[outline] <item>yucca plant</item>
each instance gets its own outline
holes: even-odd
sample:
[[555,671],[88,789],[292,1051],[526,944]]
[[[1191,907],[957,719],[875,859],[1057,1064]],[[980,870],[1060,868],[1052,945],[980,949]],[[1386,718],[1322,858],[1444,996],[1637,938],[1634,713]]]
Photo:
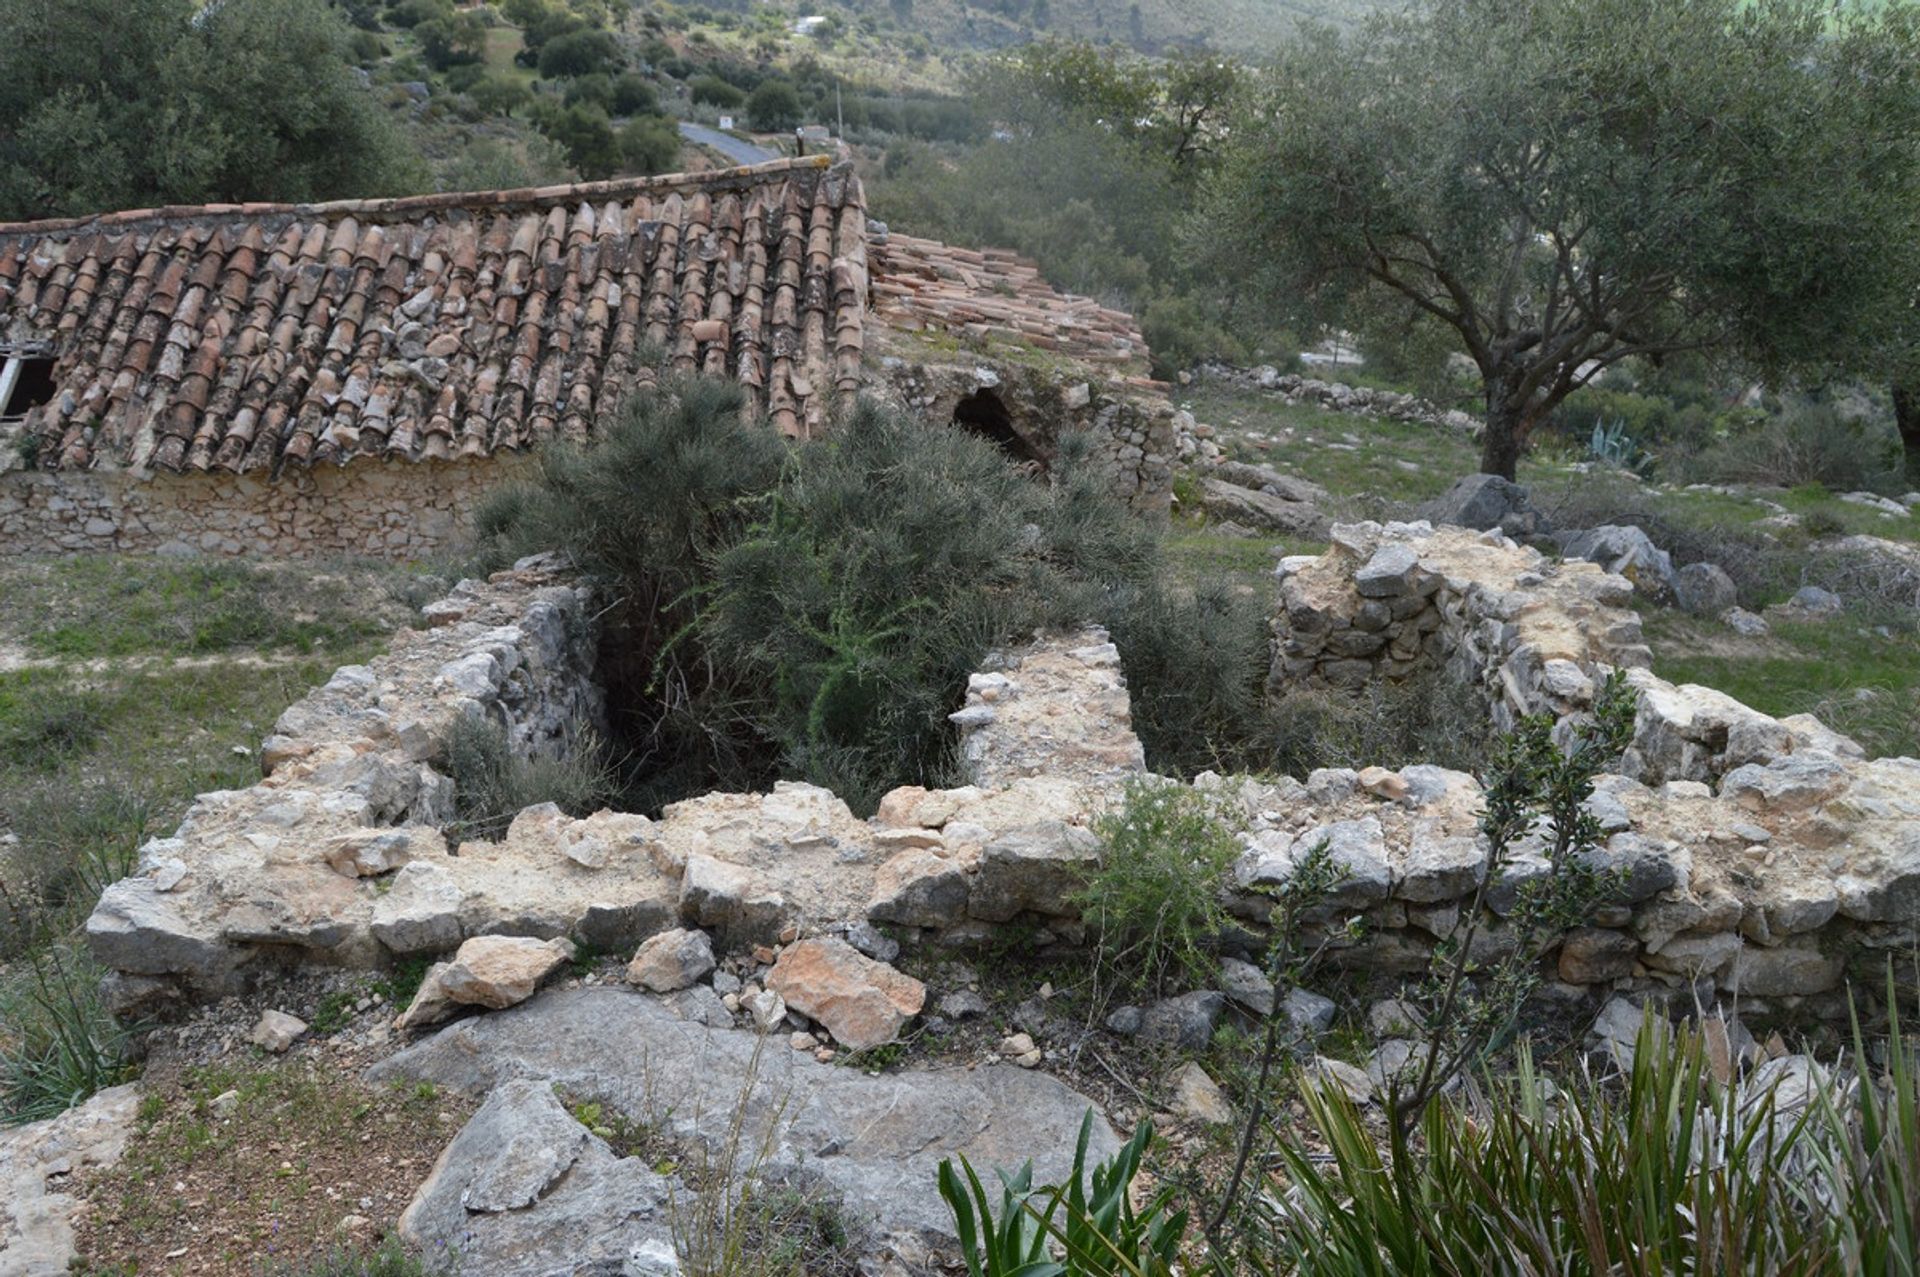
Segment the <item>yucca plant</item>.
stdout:
[[951,1209],[970,1277],[1171,1277],[1188,1222],[1186,1210],[1170,1210],[1171,1192],[1165,1189],[1137,1211],[1132,1204],[1131,1189],[1153,1140],[1153,1125],[1144,1119],[1116,1155],[1088,1171],[1086,1163],[1094,1116],[1089,1109],[1080,1128],[1072,1170],[1065,1185],[1033,1188],[1031,1160],[1014,1173],[997,1172],[1002,1186],[998,1208],[965,1156],[940,1162],[938,1188]]

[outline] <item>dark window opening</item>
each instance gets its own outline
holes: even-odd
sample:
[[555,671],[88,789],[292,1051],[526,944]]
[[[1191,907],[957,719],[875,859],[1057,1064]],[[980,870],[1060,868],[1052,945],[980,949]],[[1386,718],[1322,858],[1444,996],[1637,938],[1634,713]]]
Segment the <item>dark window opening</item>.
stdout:
[[48,357],[14,357],[11,363],[16,366],[7,368],[9,389],[4,407],[0,409],[0,416],[11,417],[21,416],[31,409],[52,400],[56,387],[53,372],[55,359]]
[[993,441],[1016,462],[1044,472],[1047,467],[1045,459],[1014,427],[1011,416],[998,396],[987,390],[980,390],[962,399],[956,407],[954,415],[955,425]]

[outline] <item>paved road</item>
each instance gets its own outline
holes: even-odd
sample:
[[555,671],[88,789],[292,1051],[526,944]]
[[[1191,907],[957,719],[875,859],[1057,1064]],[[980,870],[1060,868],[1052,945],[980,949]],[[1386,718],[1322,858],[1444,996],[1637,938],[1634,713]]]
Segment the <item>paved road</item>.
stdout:
[[776,153],[741,140],[731,135],[703,125],[683,121],[678,124],[680,134],[689,141],[712,148],[739,165],[751,165],[764,163],[781,157]]

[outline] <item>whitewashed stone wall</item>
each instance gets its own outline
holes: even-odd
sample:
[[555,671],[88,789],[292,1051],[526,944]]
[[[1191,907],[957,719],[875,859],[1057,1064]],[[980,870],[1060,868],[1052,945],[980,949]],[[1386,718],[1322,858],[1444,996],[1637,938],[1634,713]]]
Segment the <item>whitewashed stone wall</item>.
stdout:
[[48,472],[14,470],[0,474],[0,549],[14,553],[109,551],[290,556],[353,555],[404,560],[430,555],[454,545],[470,526],[473,511],[491,488],[524,472],[528,459],[515,456],[472,461],[401,463],[372,462],[290,471],[275,481],[261,476],[142,474],[124,471]]

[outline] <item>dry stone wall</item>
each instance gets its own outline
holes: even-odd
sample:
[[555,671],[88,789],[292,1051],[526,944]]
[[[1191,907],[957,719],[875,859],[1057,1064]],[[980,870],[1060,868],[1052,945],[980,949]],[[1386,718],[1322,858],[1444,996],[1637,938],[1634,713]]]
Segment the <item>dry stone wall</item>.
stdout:
[[[841,986],[879,987],[867,956],[898,943],[976,944],[1015,919],[1041,943],[1075,948],[1087,940],[1072,898],[1102,855],[1096,821],[1146,769],[1116,651],[1101,630],[1044,636],[991,659],[955,715],[969,783],[953,789],[897,788],[863,821],[826,789],[785,783],[764,794],[713,793],[669,806],[658,819],[607,810],[576,820],[549,806],[523,810],[501,839],[450,846],[442,832],[455,795],[437,762],[453,722],[479,712],[508,723],[517,749],[561,751],[598,716],[584,591],[546,564],[530,562],[428,607],[430,626],[366,667],[349,667],[283,716],[265,750],[269,775],[250,790],[202,795],[175,836],[147,845],[139,873],[107,890],[87,929],[122,1009],[229,993],[281,960],[374,967],[413,955],[478,960],[477,937],[523,937],[543,955],[570,940],[627,951],[662,933],[703,930],[718,955],[751,950],[787,976],[749,1009],[775,1023],[788,1007]],[[1629,773],[1602,778],[1590,806],[1605,836],[1595,861],[1622,874],[1620,897],[1567,939],[1554,960],[1568,996],[1669,990],[1685,997],[1737,990],[1746,1006],[1809,998],[1824,1011],[1850,971],[1870,997],[1880,962],[1920,941],[1920,759],[1872,759],[1816,724],[1777,723],[1707,689],[1677,688],[1632,669],[1643,699]],[[1229,890],[1233,909],[1257,931],[1277,886],[1322,842],[1344,872],[1335,903],[1363,929],[1331,940],[1335,960],[1383,976],[1418,971],[1463,922],[1487,868],[1476,779],[1434,766],[1316,772],[1304,781],[1201,776],[1244,847]],[[1440,616],[1455,645],[1427,659],[1463,661],[1512,712],[1543,706],[1577,716],[1586,702],[1556,661],[1596,685],[1638,634],[1608,631],[1620,590],[1597,569],[1549,566],[1496,539],[1405,529],[1347,530],[1326,557],[1288,567],[1282,596],[1300,607],[1346,577],[1352,601],[1411,597]],[[1545,871],[1541,846],[1521,845],[1490,889],[1483,943],[1498,948],[1521,883]],[[1387,596],[1351,585],[1391,567],[1407,589]],[[909,981],[881,1017],[896,1023],[919,1009]],[[671,935],[662,945],[710,956],[693,936]]]
[[130,551],[190,554],[310,556],[341,554],[404,560],[427,556],[453,546],[469,530],[472,512],[489,490],[526,472],[527,458],[508,456],[468,461],[401,463],[368,462],[291,471],[277,479],[254,475],[144,473],[131,471],[10,471],[0,474],[0,548],[15,553]]

